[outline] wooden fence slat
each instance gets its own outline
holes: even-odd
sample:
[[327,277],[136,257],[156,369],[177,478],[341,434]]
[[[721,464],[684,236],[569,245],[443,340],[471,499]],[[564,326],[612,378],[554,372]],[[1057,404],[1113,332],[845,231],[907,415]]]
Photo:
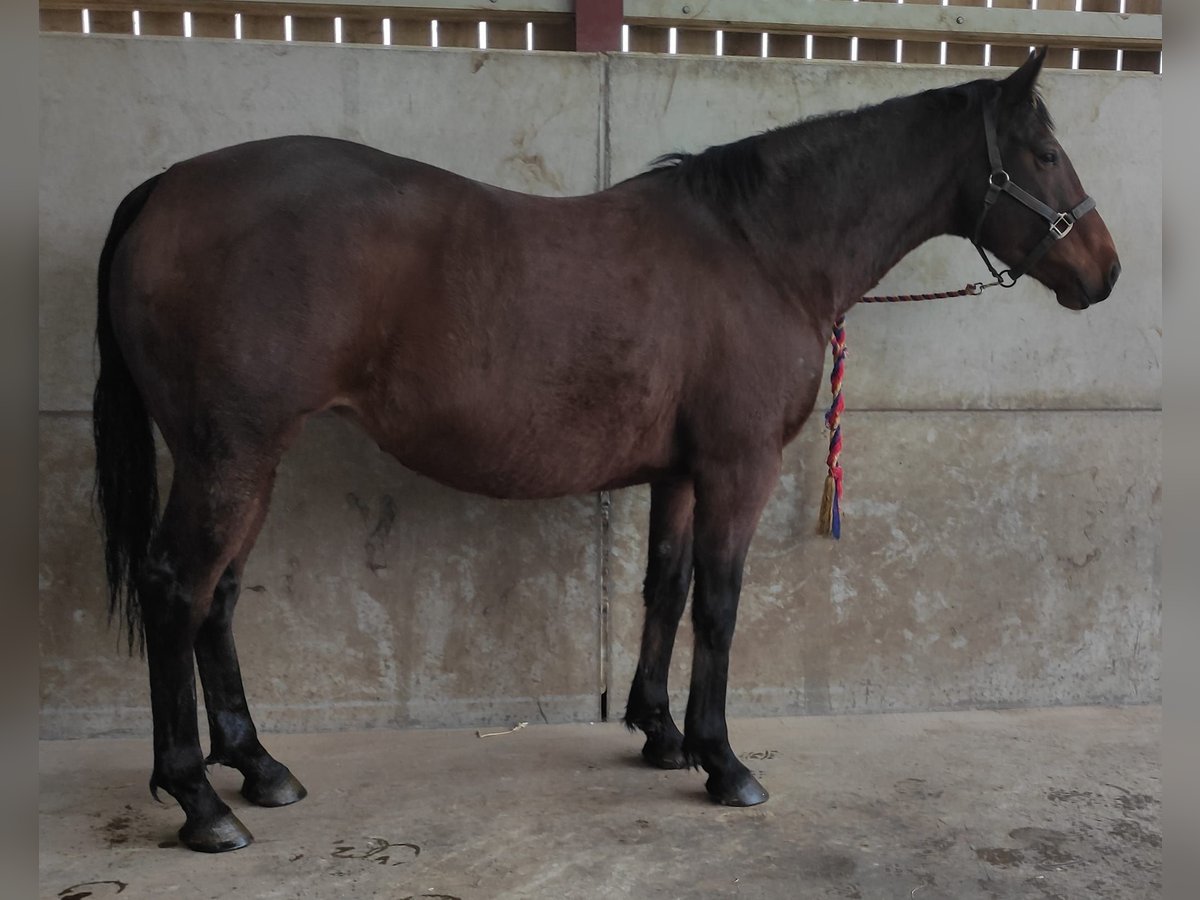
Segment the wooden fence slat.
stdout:
[[713,56],[716,52],[716,30],[709,30],[678,28],[677,33],[677,52],[681,54],[704,55]]
[[762,32],[727,31],[723,32],[723,55],[730,56],[761,57],[762,49]]
[[[1117,67],[1117,51],[1113,49],[1081,49],[1079,56],[1079,65],[1080,69],[1104,70],[1115,71]],[[1120,11],[1120,0],[1083,0],[1082,6],[1083,11],[1106,12],[1114,13]]]
[[39,13],[39,31],[44,32],[82,33],[82,14],[80,10],[40,8]]
[[391,45],[406,46],[431,47],[432,37],[431,18],[401,18],[391,17]]
[[284,17],[280,15],[258,15],[242,14],[242,33],[243,39],[261,40],[273,40],[282,41],[285,37]]
[[90,33],[119,34],[133,34],[132,14],[130,10],[119,11],[113,10],[89,10]]
[[[936,41],[923,41],[904,39],[902,51],[902,62],[918,64],[938,64],[941,60],[941,43]],[[928,5],[941,6],[940,0],[905,0],[906,3],[916,5]]]
[[291,16],[292,22],[292,35],[293,41],[334,42],[334,22],[332,17],[298,15],[294,14]]
[[669,47],[669,36],[668,29],[664,27],[644,26],[630,26],[628,46],[629,52],[667,54]]
[[438,20],[438,47],[479,48],[478,22]]
[[807,35],[795,33],[769,33],[768,50],[770,58],[793,59],[805,59],[807,50]]
[[[896,58],[896,41],[891,39],[860,38],[857,43],[857,60],[862,61],[877,61],[894,62]],[[896,0],[859,0],[865,3],[885,3],[894,4]]]
[[235,38],[234,14],[226,12],[192,12],[192,36],[198,38]]
[[342,38],[344,43],[379,45],[383,43],[383,17],[342,16]]
[[527,47],[526,27],[525,23],[514,21],[489,21],[487,27],[487,45],[489,49],[514,49],[523,50]]
[[564,51],[575,50],[575,32],[574,25],[571,21],[564,22],[534,21],[534,50],[551,50]]
[[814,35],[813,48],[813,59],[824,60],[849,60],[851,43],[849,38],[835,37],[824,35]]
[[183,17],[181,13],[175,12],[153,11],[140,11],[140,34],[150,36],[183,36]]
[[[1162,52],[1136,51],[1126,50],[1123,54],[1122,70],[1131,71],[1160,72]],[[1162,14],[1162,0],[1127,0],[1126,12],[1133,14]]]

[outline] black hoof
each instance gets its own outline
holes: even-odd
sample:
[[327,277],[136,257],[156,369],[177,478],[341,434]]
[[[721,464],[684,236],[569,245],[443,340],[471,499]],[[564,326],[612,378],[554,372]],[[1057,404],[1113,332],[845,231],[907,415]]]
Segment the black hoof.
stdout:
[[294,803],[304,798],[307,794],[307,790],[292,774],[286,767],[281,765],[279,771],[267,777],[261,776],[247,776],[244,781],[241,793],[250,802],[263,807],[279,807]]
[[187,822],[179,832],[179,840],[190,849],[201,852],[216,853],[239,849],[253,843],[253,836],[249,831],[232,812],[227,812],[208,822],[194,824]]
[[683,754],[681,742],[672,744],[647,739],[640,754],[647,763],[658,768],[671,770],[687,768],[687,763]]
[[726,777],[711,775],[706,782],[706,788],[710,796],[716,801],[727,806],[742,807],[756,806],[766,801],[770,795],[748,771],[734,773]]

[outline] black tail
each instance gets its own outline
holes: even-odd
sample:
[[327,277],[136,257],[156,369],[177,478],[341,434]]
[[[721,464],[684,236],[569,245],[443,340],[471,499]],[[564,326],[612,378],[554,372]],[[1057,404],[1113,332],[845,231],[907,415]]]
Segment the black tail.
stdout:
[[144,652],[144,633],[137,579],[159,519],[159,504],[154,436],[150,417],[116,340],[109,310],[109,284],[113,257],[122,238],[140,212],[158,179],[157,175],[130,192],[119,205],[100,256],[98,272],[98,314],[96,336],[100,359],[100,372],[93,398],[93,430],[96,454],[94,498],[102,514],[109,599],[108,614],[110,623],[119,610],[124,614],[130,654],[136,644]]

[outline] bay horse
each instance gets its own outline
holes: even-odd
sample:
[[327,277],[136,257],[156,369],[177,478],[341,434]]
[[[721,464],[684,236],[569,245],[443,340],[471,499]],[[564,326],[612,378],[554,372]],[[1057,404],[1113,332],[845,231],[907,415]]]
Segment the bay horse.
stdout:
[[[103,521],[110,606],[148,656],[154,738],[151,789],[173,795],[187,816],[179,837],[191,849],[214,852],[243,847],[253,839],[206,779],[206,761],[240,769],[245,799],[264,806],[288,805],[306,795],[299,781],[263,748],[248,710],[231,629],[241,574],[267,511],[277,464],[310,415],[329,409],[345,414],[408,468],[452,487],[498,498],[546,498],[650,483],[651,499],[644,633],[624,721],[645,733],[644,758],[658,767],[703,767],[712,799],[738,807],[762,803],[768,794],[730,748],[725,713],[727,669],[747,549],[781,468],[781,454],[815,406],[829,326],[910,250],[938,234],[966,236],[1008,264],[1008,281],[1028,271],[1070,309],[1081,310],[1108,297],[1121,270],[1112,238],[1057,140],[1036,84],[1044,48],[1005,79],[983,79],[803,121],[693,155],[673,153],[642,174],[593,195],[543,199],[481,184],[438,168],[341,140],[298,135],[240,144],[183,161],[135,188],[118,207],[99,260],[97,339],[101,366],[94,397],[97,497]],[[682,733],[668,711],[667,666],[693,577],[694,660]],[[160,514],[152,421],[174,459],[174,478]],[[199,743],[193,657],[200,675],[212,740],[207,761]]]

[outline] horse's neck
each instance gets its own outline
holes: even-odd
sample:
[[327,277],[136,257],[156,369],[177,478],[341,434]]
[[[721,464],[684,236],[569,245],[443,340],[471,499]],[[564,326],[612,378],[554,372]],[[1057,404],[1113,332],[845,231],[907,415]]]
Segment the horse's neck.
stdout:
[[982,125],[963,116],[937,116],[926,111],[920,119],[875,108],[856,113],[842,121],[816,122],[808,133],[803,125],[779,132],[772,148],[781,178],[765,215],[774,218],[772,241],[784,243],[773,252],[792,269],[789,280],[807,295],[815,288],[829,296],[805,298],[806,304],[819,303],[821,316],[842,314],[865,292],[871,289],[903,256],[932,237],[956,231],[957,200],[964,171],[975,170],[963,162],[982,140]]

